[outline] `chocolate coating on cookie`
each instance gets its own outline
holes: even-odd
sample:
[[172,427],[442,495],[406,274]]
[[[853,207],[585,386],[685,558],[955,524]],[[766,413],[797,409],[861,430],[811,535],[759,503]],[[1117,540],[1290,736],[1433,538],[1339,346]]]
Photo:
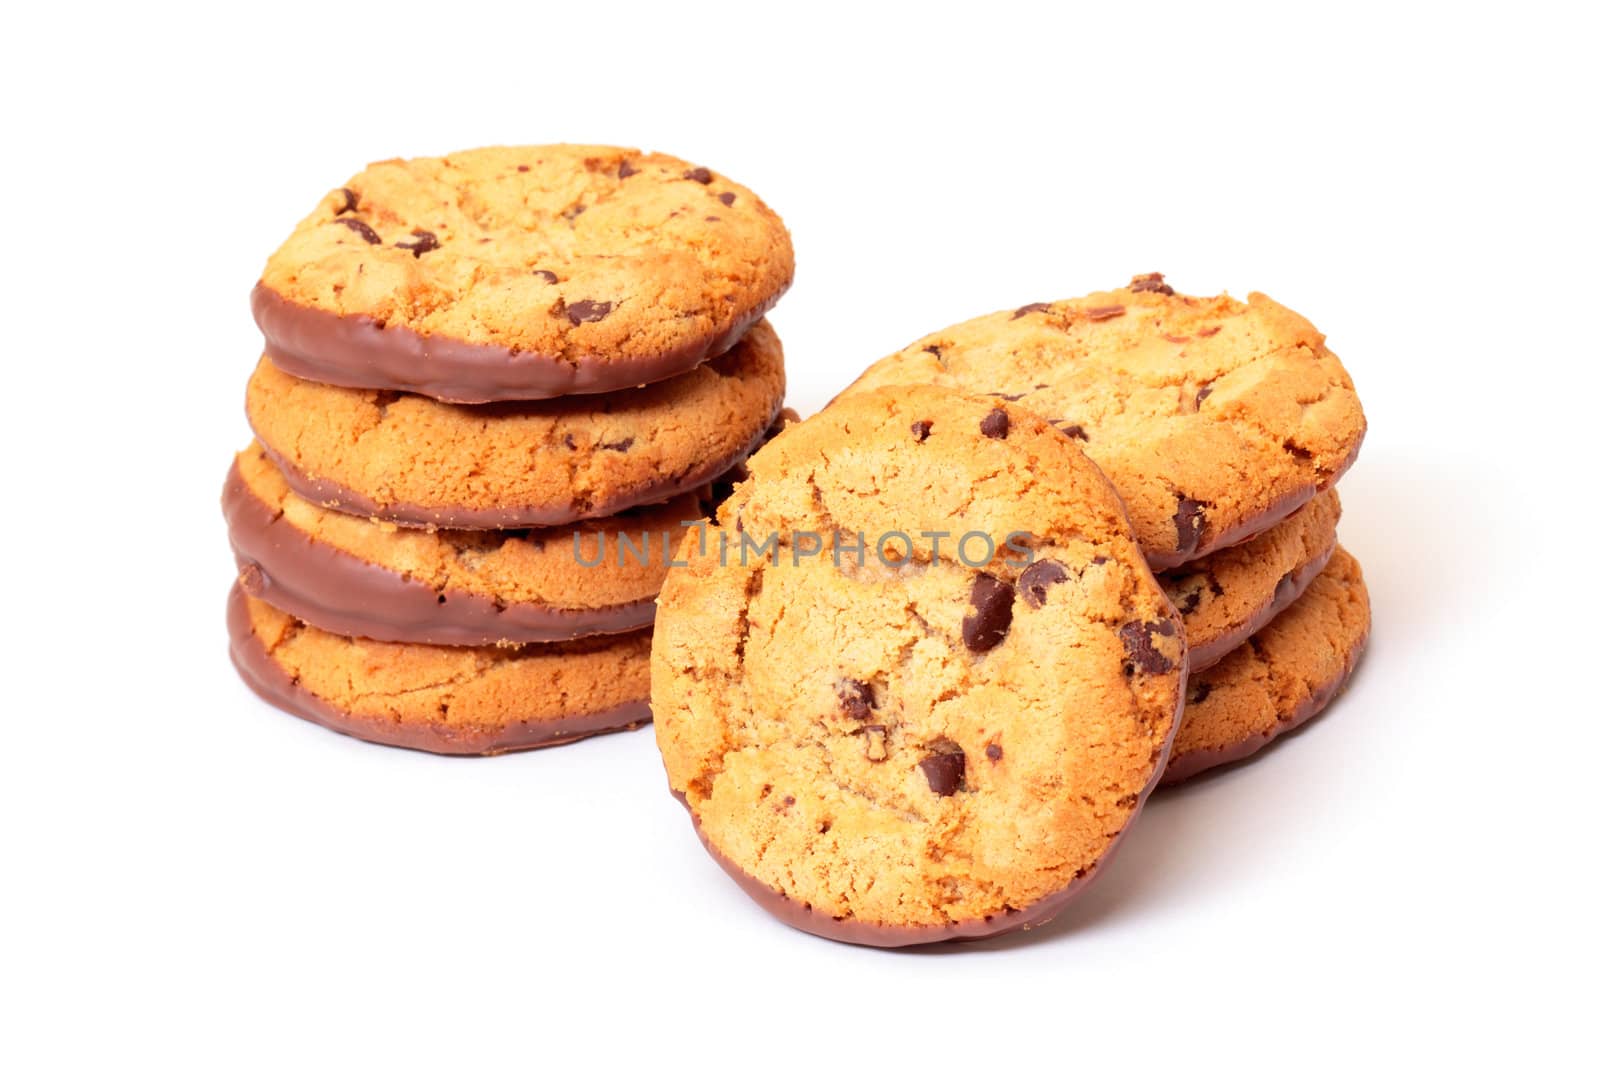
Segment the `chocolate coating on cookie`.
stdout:
[[442,157],[377,163],[327,195],[270,259],[252,296],[252,309],[278,365],[302,378],[327,384],[404,390],[459,403],[536,399],[611,391],[670,378],[730,349],[780,297],[793,278],[793,250],[782,222],[755,194],[702,168],[708,180],[701,184],[680,159],[622,148],[559,146],[478,149]]
[[744,460],[769,428],[781,408],[784,388],[782,349],[769,324],[762,322],[731,351],[685,375],[639,389],[593,396],[486,406],[447,405],[415,394],[350,389],[297,380],[264,357],[250,381],[246,408],[253,430],[292,488],[312,503],[408,525],[484,529],[565,524],[666,500],[712,482]]
[[388,641],[467,646],[554,641],[636,630],[649,625],[671,550],[664,542],[683,535],[683,523],[709,514],[709,489],[665,503],[567,527],[528,531],[431,531],[396,527],[316,507],[297,497],[257,443],[236,457],[223,491],[223,508],[242,581],[251,594],[328,632]]
[[1174,785],[1207,770],[1248,758],[1285,733],[1307,723],[1329,705],[1347,683],[1363,654],[1371,629],[1370,602],[1359,564],[1340,547],[1303,595],[1270,624],[1211,668],[1191,679],[1185,711],[1161,785]]
[[1334,552],[1337,521],[1341,510],[1336,490],[1321,494],[1281,522],[1244,543],[1220,550],[1182,567],[1160,573],[1159,581],[1182,615],[1188,635],[1191,671],[1199,672],[1216,663],[1295,602],[1326,565]]
[[231,657],[242,678],[258,696],[293,715],[366,741],[448,755],[488,755],[564,744],[597,734],[633,728],[647,720],[649,632],[519,649],[423,647],[346,638],[317,630],[248,595],[236,583],[227,602]]

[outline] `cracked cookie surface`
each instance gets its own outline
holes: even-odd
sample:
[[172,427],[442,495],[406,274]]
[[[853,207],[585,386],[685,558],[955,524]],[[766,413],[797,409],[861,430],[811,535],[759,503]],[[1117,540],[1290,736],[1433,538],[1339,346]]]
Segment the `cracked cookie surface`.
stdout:
[[1195,673],[1216,663],[1293,603],[1325,567],[1333,553],[1341,507],[1335,489],[1318,496],[1283,521],[1246,542],[1223,549],[1178,568],[1163,572],[1157,577],[1183,617],[1190,649],[1190,669]]
[[236,582],[227,603],[231,656],[244,681],[263,699],[295,715],[364,740],[445,754],[482,755],[561,744],[599,733],[634,727],[648,719],[649,631],[519,648],[457,648],[381,642],[326,633],[250,596]]
[[603,392],[666,379],[726,350],[778,299],[793,278],[793,248],[781,220],[755,194],[710,169],[665,155],[611,146],[488,147],[439,157],[377,162],[325,196],[267,262],[251,303],[272,355],[287,371],[327,384],[417,391],[441,400],[475,403]]
[[1156,571],[1170,568],[1241,541],[1275,523],[1335,482],[1357,456],[1366,421],[1349,375],[1310,322],[1263,295],[1203,298],[1176,293],[1155,273],[1120,289],[1053,303],[1037,303],[964,322],[928,336],[869,367],[840,397],[880,386],[915,382],[951,385],[999,396],[1037,412],[1079,442],[1117,487],[1147,558]]
[[[672,790],[682,797],[712,855],[764,906],[792,925],[839,940],[888,945],[977,937],[1044,922],[1102,866],[1164,766],[1184,681],[1186,658],[1181,624],[1133,540],[1119,500],[1101,472],[1047,421],[993,398],[927,385],[871,391],[790,428],[750,460],[749,477],[718,510],[717,525],[736,544],[724,563],[718,537],[686,539],[659,598],[652,675],[656,734]],[[824,536],[822,553],[810,557],[807,532]],[[737,542],[755,542],[741,559]]]
[[1203,771],[1248,757],[1282,734],[1308,722],[1335,698],[1354,672],[1371,631],[1371,605],[1359,564],[1341,546],[1298,601],[1262,630],[1212,668],[1190,677],[1184,714],[1162,785],[1180,782]]
[[667,499],[707,484],[742,461],[781,411],[784,388],[782,348],[770,325],[763,321],[730,351],[684,375],[638,389],[559,400],[472,406],[446,404],[415,394],[345,388],[306,381],[287,374],[264,357],[250,380],[245,408],[255,434],[294,490],[313,503],[410,525],[483,529],[565,524]]

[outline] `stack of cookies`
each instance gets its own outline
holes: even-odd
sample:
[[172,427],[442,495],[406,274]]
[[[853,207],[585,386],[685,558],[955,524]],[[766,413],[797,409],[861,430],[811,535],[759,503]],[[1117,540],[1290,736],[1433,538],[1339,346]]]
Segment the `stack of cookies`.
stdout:
[[[711,854],[754,899],[790,925],[839,940],[886,946],[981,937],[1045,922],[1104,867],[1151,790],[1249,755],[1323,709],[1351,675],[1371,627],[1360,567],[1334,540],[1341,506],[1332,486],[1356,459],[1366,422],[1349,376],[1310,322],[1265,297],[1186,297],[1150,273],[1122,289],[989,315],[940,331],[873,365],[826,409],[764,448],[714,520],[725,531],[776,538],[779,548],[728,565],[694,555],[669,575],[660,598],[652,671],[656,733],[670,781]],[[802,549],[800,534],[850,529],[844,548]]]
[[870,367],[843,395],[908,382],[948,385],[993,395],[1040,415],[1081,446],[1119,492],[1144,555],[1184,619],[1192,674],[1185,714],[1163,782],[1171,783],[1252,754],[1274,737],[1309,720],[1341,689],[1364,647],[1371,620],[1359,565],[1334,542],[1341,507],[1333,485],[1355,461],[1367,426],[1352,380],[1308,320],[1258,292],[1239,299],[1183,295],[1154,273],[1135,277],[1126,288],[1053,303],[1036,303],[965,322],[928,336]]
[[325,196],[269,260],[251,301],[266,347],[248,386],[246,409],[256,440],[235,458],[223,502],[240,574],[228,607],[232,660],[260,696],[299,716],[368,740],[438,752],[484,754],[556,744],[648,720],[648,664],[654,603],[675,543],[778,420],[785,385],[781,344],[763,316],[792,281],[793,251],[782,221],[753,193],[700,165],[610,146],[488,148],[438,158],[376,163]]

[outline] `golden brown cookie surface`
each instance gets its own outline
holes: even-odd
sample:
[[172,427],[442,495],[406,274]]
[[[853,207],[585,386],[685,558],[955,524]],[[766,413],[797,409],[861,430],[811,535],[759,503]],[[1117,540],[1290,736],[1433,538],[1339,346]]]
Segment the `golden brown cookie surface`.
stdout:
[[282,469],[291,487],[314,503],[408,524],[460,528],[495,528],[565,524],[663,500],[711,482],[741,461],[761,438],[781,409],[784,390],[783,350],[769,324],[761,322],[731,351],[685,374],[644,388],[590,396],[486,406],[448,405],[414,394],[343,388],[296,379],[263,358],[249,384],[246,408],[256,438]]
[[1335,548],[1337,522],[1341,512],[1337,491],[1330,490],[1316,497],[1288,518],[1250,540],[1209,554],[1184,566],[1163,572],[1157,577],[1183,617],[1189,643],[1191,672],[1198,672],[1216,663],[1293,603],[1325,567]]
[[1294,605],[1212,668],[1191,676],[1183,718],[1162,785],[1180,782],[1203,771],[1250,756],[1278,736],[1307,722],[1327,706],[1351,676],[1365,647],[1371,628],[1370,601],[1358,562],[1342,548],[1338,548],[1326,567]]
[[251,303],[273,358],[302,378],[338,385],[413,391],[442,400],[475,403],[610,391],[668,378],[726,351],[781,295],[793,277],[793,251],[783,223],[754,193],[703,167],[668,156],[612,146],[489,147],[440,157],[377,162],[326,195],[268,261]]
[[247,594],[236,583],[227,604],[231,655],[240,675],[260,697],[293,714],[363,740],[439,753],[482,755],[561,744],[599,733],[632,727],[648,719],[648,667],[650,636],[647,631],[555,644],[536,644],[517,649],[436,647],[338,636],[316,629]]
[[1094,465],[1045,420],[991,398],[926,386],[875,390],[792,427],[750,461],[749,478],[718,511],[719,526],[752,551],[724,555],[717,540],[686,542],[659,598],[652,672],[656,734],[672,789],[683,797],[709,849],[752,895],[790,924],[840,940],[889,945],[982,936],[1045,921],[1101,866],[1163,767],[1186,671],[1182,628],[1137,548],[1115,493]]
[[1041,414],[1081,444],[1117,487],[1151,567],[1162,571],[1245,539],[1277,522],[1336,481],[1357,456],[1366,423],[1352,381],[1319,332],[1304,318],[1257,293],[1244,300],[1179,295],[1154,273],[1118,290],[991,314],[934,333],[871,366],[841,397],[884,385],[929,382],[997,395]]

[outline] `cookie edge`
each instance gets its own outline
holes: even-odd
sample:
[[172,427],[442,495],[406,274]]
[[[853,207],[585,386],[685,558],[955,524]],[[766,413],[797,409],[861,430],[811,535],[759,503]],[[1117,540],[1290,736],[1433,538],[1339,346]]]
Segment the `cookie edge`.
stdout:
[[399,748],[452,756],[488,756],[565,744],[601,734],[634,729],[651,719],[648,700],[628,701],[600,711],[557,719],[525,720],[508,723],[480,737],[482,743],[468,744],[441,736],[437,729],[425,724],[393,722],[341,712],[296,684],[265,652],[250,623],[244,589],[236,582],[230,591],[227,607],[230,659],[245,684],[262,700],[289,714],[359,740]]

